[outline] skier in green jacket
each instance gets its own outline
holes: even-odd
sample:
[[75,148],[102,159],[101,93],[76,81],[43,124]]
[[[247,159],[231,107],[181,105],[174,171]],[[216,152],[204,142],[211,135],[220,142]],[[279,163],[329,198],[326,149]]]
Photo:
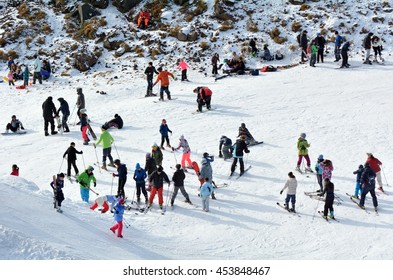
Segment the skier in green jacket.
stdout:
[[92,166],[88,166],[88,168],[77,177],[76,181],[79,183],[80,187],[80,191],[82,200],[86,202],[89,202],[89,198],[90,184],[92,180],[94,184],[94,187],[96,187],[96,179],[94,176],[93,172],[94,168]]
[[113,137],[111,136],[107,130],[107,128],[103,125],[101,128],[102,132],[97,143],[94,144],[94,148],[102,142],[103,150],[103,164],[101,168],[107,170],[106,163],[106,157],[108,157],[110,161],[111,162],[107,165],[113,167],[114,167],[113,156],[112,158],[111,151],[111,146],[114,141]]

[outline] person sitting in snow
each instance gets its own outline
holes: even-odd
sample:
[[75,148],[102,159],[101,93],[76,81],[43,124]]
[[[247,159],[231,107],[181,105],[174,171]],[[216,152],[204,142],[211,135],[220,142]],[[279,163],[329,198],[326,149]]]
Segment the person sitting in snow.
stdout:
[[114,117],[114,119],[112,119],[104,124],[107,128],[107,129],[111,128],[115,128],[120,129],[123,127],[123,121],[121,117],[117,114],[115,114]]
[[13,164],[12,167],[12,173],[11,171],[10,175],[15,176],[19,176],[19,167],[15,164]]
[[113,214],[113,211],[114,207],[121,197],[117,195],[103,195],[105,196],[100,196],[96,198],[94,204],[89,208],[94,211],[97,207],[101,206],[103,208],[99,210],[102,212],[100,213],[106,213],[109,209]]
[[48,60],[43,60],[42,67],[40,73],[42,77],[43,81],[44,80],[50,79],[49,78],[51,74],[51,68],[50,64]]
[[24,130],[23,124],[17,119],[15,115],[13,115],[10,123],[7,124],[6,129],[6,133],[10,132],[8,131],[10,130],[15,133],[15,131],[16,133],[19,129]]
[[146,9],[142,9],[138,16],[138,27],[148,28],[149,23],[151,17],[149,11]]
[[274,56],[272,56],[269,49],[268,50],[268,46],[266,43],[263,48],[263,54],[262,59],[266,61],[269,61],[274,60]]
[[61,206],[62,201],[65,199],[64,196],[62,189],[64,186],[64,177],[65,177],[64,173],[61,173],[57,175],[56,180],[51,182],[50,185],[52,188],[54,192],[54,208],[58,211],[56,212],[62,213]]
[[245,123],[241,123],[241,126],[239,128],[239,132],[237,137],[240,137],[241,135],[245,135],[246,143],[247,145],[252,144],[257,142],[246,127]]

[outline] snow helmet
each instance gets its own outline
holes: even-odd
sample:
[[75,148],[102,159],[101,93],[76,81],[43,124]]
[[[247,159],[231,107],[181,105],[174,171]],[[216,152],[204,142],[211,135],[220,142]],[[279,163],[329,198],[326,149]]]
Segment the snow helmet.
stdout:
[[246,127],[245,123],[241,123],[241,128],[245,128]]
[[115,159],[117,160],[114,160],[114,164],[120,165],[120,163],[121,163],[119,159]]
[[180,141],[184,140],[184,135],[182,134],[179,139]]
[[81,110],[80,108],[80,113],[84,114],[88,111],[84,108],[82,108]]
[[151,153],[146,153],[146,158],[150,158],[151,157]]
[[364,167],[361,163],[358,168],[359,168],[363,169]]
[[157,68],[158,73],[159,72],[163,71],[163,70],[162,66],[161,66]]
[[321,153],[318,157],[318,160],[323,160],[324,158],[322,154]]
[[306,137],[306,133],[301,133],[300,136],[301,138],[305,139]]
[[162,172],[163,171],[163,167],[161,166],[160,165],[157,169],[158,172]]

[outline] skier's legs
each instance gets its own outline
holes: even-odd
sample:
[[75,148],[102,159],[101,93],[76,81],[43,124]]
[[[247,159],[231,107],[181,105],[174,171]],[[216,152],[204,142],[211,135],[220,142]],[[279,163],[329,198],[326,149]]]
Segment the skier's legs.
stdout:
[[210,103],[211,105],[211,96],[207,96],[205,99],[207,109],[210,109],[211,107]]
[[187,69],[183,69],[185,70],[182,70],[182,78],[181,79],[182,81],[187,80]]
[[87,134],[88,126],[86,125],[87,126],[83,126],[81,132],[82,130],[81,134],[82,132],[82,137],[84,141],[88,141],[89,139]]
[[160,99],[163,99],[164,88],[162,85],[160,88]]
[[55,126],[54,119],[52,118],[48,120],[51,126],[51,132],[54,132],[55,130]]
[[154,199],[155,195],[157,191],[158,190],[154,187],[152,187],[150,193],[149,201],[149,205],[151,205]]
[[375,188],[371,188],[370,191],[370,193],[372,197],[373,202],[373,206],[376,207],[378,206],[377,198],[375,192]]
[[300,167],[302,161],[303,155],[298,155],[297,167],[298,165]]
[[147,88],[147,93],[152,93],[153,87],[153,80],[148,78],[147,81],[148,85]]
[[363,189],[363,193],[362,191],[361,198],[359,204],[361,206],[363,206],[365,201],[365,198],[367,194],[370,190],[368,186],[364,186]]
[[186,191],[184,186],[181,186],[177,188],[181,189],[180,190],[182,194],[185,198],[188,202],[189,200],[189,196],[187,192]]
[[139,198],[141,194],[141,189],[142,185],[145,185],[142,183],[136,183],[136,194],[137,198]]
[[74,169],[75,173],[75,174],[79,174],[79,171],[77,167],[76,162],[74,159],[71,163]]
[[190,158],[191,152],[192,151],[188,152],[187,154],[183,154],[185,157],[185,161],[187,162],[187,166],[192,166],[192,162]]
[[164,87],[164,91],[166,92],[168,100],[169,99],[171,99],[170,91],[169,90],[169,86],[165,86],[167,87]]
[[126,182],[126,180],[123,180],[119,179],[118,184],[118,190],[117,195],[120,196],[125,197],[124,187]]
[[243,158],[239,158],[240,168],[240,172],[243,173],[244,171],[244,163]]
[[118,227],[118,232],[117,236],[120,237],[122,237],[123,223],[124,222],[120,221],[117,223]]
[[238,159],[239,158],[234,157],[234,158],[231,168],[231,172],[234,172],[235,171]]
[[381,171],[377,171],[379,172],[376,172],[376,176],[379,187],[381,187],[381,189],[383,185],[382,184]]
[[68,160],[67,163],[67,176],[71,176],[71,169],[72,161]]
[[168,136],[166,136],[165,139],[168,146],[170,146],[170,141]]
[[306,160],[307,165],[309,168],[311,164],[310,159],[308,154],[304,156]]
[[179,188],[178,186],[174,186],[174,189],[171,200],[171,204],[173,204],[177,195]]
[[161,135],[161,144],[160,146],[161,148],[164,144],[165,140],[165,136]]
[[371,49],[366,49],[366,59],[365,59],[368,63],[369,60]]
[[103,206],[103,210],[102,208],[101,213],[104,213],[108,211],[109,210],[109,206],[105,200],[102,205]]
[[287,194],[286,198],[285,199],[285,205],[289,206],[288,205],[290,200],[290,195]]
[[323,182],[322,178],[322,174],[316,174],[318,183],[320,187],[321,190],[323,190],[323,187],[322,180]]
[[45,118],[44,119],[44,131],[47,132],[48,132],[49,120]]
[[159,187],[161,188],[158,188],[157,192],[158,190],[158,194],[159,204],[161,207],[163,204],[163,200],[164,202],[163,197],[163,187]]
[[360,185],[360,182],[356,182],[355,192],[354,195],[358,197],[360,191],[360,195],[362,192]]

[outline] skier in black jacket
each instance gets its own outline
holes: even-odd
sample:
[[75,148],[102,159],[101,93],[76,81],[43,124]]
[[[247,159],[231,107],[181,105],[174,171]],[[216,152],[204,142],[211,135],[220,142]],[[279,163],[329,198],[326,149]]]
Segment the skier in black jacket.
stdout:
[[162,166],[159,166],[156,171],[154,171],[151,175],[149,179],[150,184],[151,183],[152,187],[149,199],[149,203],[148,208],[151,208],[152,204],[153,201],[156,193],[158,193],[159,205],[160,208],[163,209],[163,202],[164,204],[163,197],[163,188],[164,180],[168,185],[168,189],[170,186],[170,181],[167,175],[163,170]]
[[361,180],[360,180],[362,188],[361,198],[359,204],[360,207],[364,209],[364,204],[366,195],[370,192],[375,210],[377,210],[378,203],[377,198],[375,192],[375,182],[376,174],[371,168],[369,163],[367,161],[364,166],[364,170],[361,176]]
[[52,100],[54,99],[50,96],[46,99],[42,105],[44,122],[44,126],[45,136],[49,136],[48,130],[48,126],[50,122],[51,128],[51,133],[52,135],[57,134],[57,131],[55,131],[54,116],[57,115],[56,107],[55,106]]
[[62,213],[61,206],[62,201],[65,199],[64,196],[62,189],[64,186],[64,175],[65,174],[61,173],[57,175],[55,182],[52,181],[50,184],[54,192],[54,208],[58,211],[56,212]]
[[153,91],[153,79],[154,73],[157,74],[159,74],[154,66],[152,62],[149,62],[147,68],[146,68],[144,73],[146,74],[147,82],[148,83],[146,97],[151,96],[155,96],[152,91]]
[[177,164],[175,173],[173,175],[172,180],[174,183],[174,190],[171,199],[171,206],[173,206],[175,199],[180,188],[181,193],[182,193],[186,200],[185,202],[191,204],[192,204],[189,198],[189,196],[184,187],[184,184],[185,174],[181,166],[181,164]]
[[67,177],[70,177],[71,175],[71,165],[73,166],[75,173],[75,177],[79,176],[79,171],[77,167],[76,162],[77,159],[76,154],[83,154],[83,151],[77,151],[75,148],[75,143],[73,142],[71,142],[70,146],[65,152],[63,155],[63,157],[64,159],[67,155]]
[[344,44],[341,49],[341,53],[342,59],[343,59],[342,64],[340,68],[344,68],[344,67],[348,68],[350,65],[348,63],[348,55],[349,47],[351,46],[352,42],[353,41],[349,41],[345,43]]
[[117,169],[117,175],[116,173],[112,173],[112,176],[115,177],[119,177],[118,184],[118,188],[117,195],[122,197],[125,198],[125,194],[124,187],[127,180],[127,169],[126,165],[121,163],[119,159],[114,160],[114,164]]
[[241,135],[239,139],[236,142],[234,146],[234,151],[233,155],[234,159],[231,168],[231,172],[230,176],[232,176],[236,168],[237,162],[239,159],[240,167],[240,175],[243,175],[244,173],[243,151],[245,153],[249,153],[246,142],[245,143],[246,138],[245,135]]
[[146,153],[146,157],[145,168],[144,168],[147,173],[148,177],[147,176],[148,188],[147,186],[146,190],[149,191],[151,190],[150,177],[153,172],[157,169],[157,165],[154,159],[151,154],[152,153]]
[[324,196],[322,195],[326,194],[324,209],[323,216],[326,220],[327,219],[327,215],[329,210],[330,210],[330,216],[333,220],[334,218],[334,213],[333,204],[335,196],[334,193],[334,185],[330,180],[329,178],[325,178],[324,181],[324,191],[318,195],[320,196]]
[[58,98],[59,103],[60,101],[60,106],[58,110],[57,111],[57,116],[59,116],[59,112],[63,113],[62,114],[62,125],[64,132],[70,132],[69,128],[67,123],[70,112],[68,103],[62,98]]

